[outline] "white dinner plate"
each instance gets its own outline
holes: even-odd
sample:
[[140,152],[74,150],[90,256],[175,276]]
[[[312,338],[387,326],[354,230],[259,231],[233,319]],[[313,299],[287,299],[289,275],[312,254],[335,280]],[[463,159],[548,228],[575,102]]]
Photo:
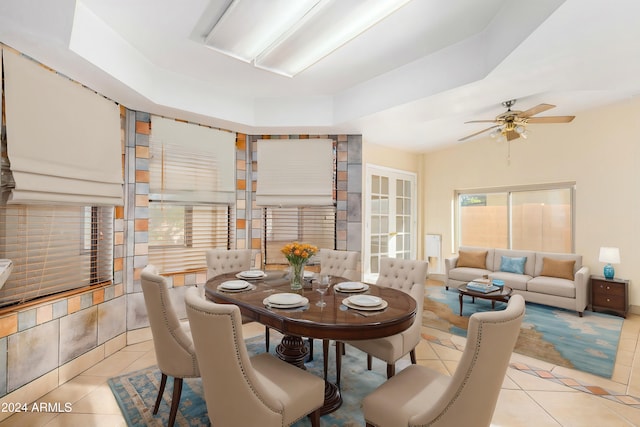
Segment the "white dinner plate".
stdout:
[[341,292],[361,292],[365,291],[369,289],[368,285],[361,282],[343,282],[334,286],[334,289]]
[[[282,294],[275,294],[268,297],[263,300],[264,305],[276,308],[295,308],[307,305],[309,301],[306,297],[303,297],[297,294]],[[291,295],[294,295],[300,298],[288,297]],[[284,295],[288,296],[286,297],[281,297]]]
[[266,273],[260,270],[249,270],[247,271],[243,271],[237,274],[236,277],[247,279],[258,279],[266,276]]
[[349,300],[354,297],[348,297],[343,300],[342,303],[346,306],[352,309],[364,311],[375,311],[382,310],[386,308],[387,308],[388,304],[385,300],[381,300],[381,304],[374,306],[363,306],[354,304]]
[[305,298],[300,295],[295,293],[279,293],[271,295],[266,299],[271,303],[281,305],[287,305],[298,304]]
[[348,298],[349,302],[354,305],[364,307],[373,307],[381,305],[383,300],[381,298],[371,295],[356,295]]
[[226,281],[220,284],[219,288],[226,290],[239,290],[248,288],[248,287],[252,285],[250,283],[243,280],[233,280],[229,281]]

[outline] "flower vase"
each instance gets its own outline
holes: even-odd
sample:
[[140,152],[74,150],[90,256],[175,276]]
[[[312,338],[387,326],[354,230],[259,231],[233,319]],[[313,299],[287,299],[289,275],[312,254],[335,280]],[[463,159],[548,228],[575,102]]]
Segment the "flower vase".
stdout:
[[290,284],[291,290],[297,291],[302,289],[303,287],[304,272],[305,262],[295,263],[290,264]]

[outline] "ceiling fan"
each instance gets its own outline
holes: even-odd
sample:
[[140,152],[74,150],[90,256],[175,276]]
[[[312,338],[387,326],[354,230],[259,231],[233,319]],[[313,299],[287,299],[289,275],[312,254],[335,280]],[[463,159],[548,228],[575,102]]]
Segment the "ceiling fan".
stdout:
[[521,137],[526,138],[527,134],[526,125],[531,124],[564,123],[571,122],[576,116],[559,116],[531,117],[555,107],[555,105],[545,104],[540,104],[525,111],[511,110],[511,107],[517,102],[513,99],[501,103],[508,111],[499,115],[494,120],[480,120],[468,121],[464,123],[497,123],[490,127],[462,138],[458,141],[463,141],[493,129],[490,136],[495,137],[502,134],[508,142]]

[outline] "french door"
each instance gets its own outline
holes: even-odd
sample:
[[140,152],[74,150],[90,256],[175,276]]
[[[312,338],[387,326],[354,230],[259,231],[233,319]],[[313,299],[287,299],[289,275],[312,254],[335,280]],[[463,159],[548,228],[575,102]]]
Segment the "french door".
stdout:
[[365,203],[364,264],[363,269],[364,279],[369,282],[374,282],[378,278],[380,259],[384,257],[411,259],[416,259],[417,226],[416,213],[417,209],[416,196],[416,177],[414,173],[371,165],[366,166]]

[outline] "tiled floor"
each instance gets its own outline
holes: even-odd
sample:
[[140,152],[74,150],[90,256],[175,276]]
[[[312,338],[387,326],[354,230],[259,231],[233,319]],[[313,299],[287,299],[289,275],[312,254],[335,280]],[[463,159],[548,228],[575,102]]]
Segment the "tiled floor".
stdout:
[[[624,322],[613,379],[609,380],[565,368],[555,367],[547,363],[516,354],[512,355],[512,364],[507,373],[493,419],[492,426],[609,426],[640,426],[640,406],[635,396],[640,397],[640,361],[636,355],[640,355],[640,316],[630,315]],[[147,330],[137,337],[143,342],[128,346],[106,358],[44,396],[36,399],[38,403],[46,402],[57,403],[63,408],[69,402],[71,411],[66,413],[34,412],[16,414],[0,422],[0,426],[110,426],[125,426],[125,422],[107,383],[107,379],[116,375],[137,370],[155,364],[155,356],[150,335]],[[454,372],[465,339],[424,327],[423,334],[424,339],[417,349],[419,363],[446,373]],[[264,329],[261,325],[249,324],[245,326],[245,337],[262,333]]]

